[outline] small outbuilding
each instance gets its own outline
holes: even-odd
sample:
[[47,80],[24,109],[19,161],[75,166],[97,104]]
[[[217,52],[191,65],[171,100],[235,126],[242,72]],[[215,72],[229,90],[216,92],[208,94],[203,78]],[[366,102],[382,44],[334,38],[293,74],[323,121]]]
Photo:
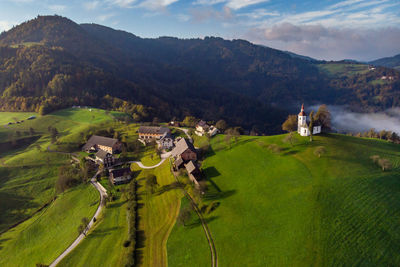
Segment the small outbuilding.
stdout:
[[122,169],[117,169],[110,171],[110,181],[115,185],[127,183],[132,179],[131,172],[130,168],[120,168]]
[[108,168],[114,165],[115,161],[115,160],[112,154],[108,152],[103,150],[99,150],[95,155],[96,161],[98,163],[100,163],[104,165],[104,167]]

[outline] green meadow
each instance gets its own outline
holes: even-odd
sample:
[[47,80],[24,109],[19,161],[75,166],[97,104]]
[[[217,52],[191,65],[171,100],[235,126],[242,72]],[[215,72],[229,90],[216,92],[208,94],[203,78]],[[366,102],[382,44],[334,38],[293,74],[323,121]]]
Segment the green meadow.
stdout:
[[[180,189],[175,186],[175,179],[171,173],[169,162],[165,161],[161,166],[155,169],[151,169],[141,170],[136,164],[132,164],[131,169],[136,172],[139,172],[137,177],[138,187],[137,193],[138,195],[138,229],[137,240],[138,248],[137,253],[137,264],[140,266],[167,266],[168,261],[167,256],[166,244],[170,233],[174,225],[179,212],[180,200],[183,195]],[[152,195],[146,188],[146,180],[149,175],[156,175],[158,185]]]
[[[332,135],[314,136],[314,140],[311,144],[307,138],[302,138],[292,147],[281,142],[283,136],[259,137],[242,137],[229,148],[221,135],[211,139],[211,149],[202,166],[208,180],[208,190],[203,204],[215,206],[205,215],[217,247],[219,266],[396,266],[400,264],[399,248],[400,210],[400,146],[378,140]],[[210,264],[210,256],[191,248],[194,244],[198,245],[204,236],[199,226],[197,228],[175,225],[168,242],[169,263],[174,266],[184,266],[190,262],[197,266],[206,266]],[[370,160],[370,156],[375,154],[390,159],[394,166],[393,170],[384,172]],[[284,150],[278,154],[272,153],[267,147],[271,142],[280,145]],[[327,152],[319,158],[314,153],[316,146],[325,146]]]
[[328,74],[328,75],[337,76],[353,76],[357,74],[363,74],[368,73],[369,69],[368,65],[363,64],[343,63],[335,63],[333,64],[318,64],[317,67],[322,71]]
[[98,192],[90,185],[81,185],[61,195],[46,207],[29,219],[1,235],[0,238],[0,266],[34,266],[38,263],[49,264],[63,252],[75,239],[78,235],[77,229],[82,217],[92,217],[99,203]]
[[[114,124],[114,116],[124,116],[124,113],[114,112],[107,113],[103,110],[95,109],[66,109],[31,120],[25,120],[35,113],[15,113],[1,112],[0,121],[6,123],[10,120],[19,119],[25,119],[22,123],[0,127],[0,236],[0,266],[33,266],[37,263],[51,263],[78,235],[77,228],[82,217],[91,217],[98,205],[98,192],[90,185],[82,185],[60,195],[53,201],[56,195],[55,188],[55,182],[58,176],[58,168],[62,165],[70,162],[69,156],[46,151],[48,146],[55,150],[68,151],[63,149],[68,148],[78,152],[82,139],[80,132],[99,128],[105,125]],[[56,144],[51,145],[50,140],[49,126],[58,128],[59,136]],[[29,128],[34,128],[34,135],[30,133]]]

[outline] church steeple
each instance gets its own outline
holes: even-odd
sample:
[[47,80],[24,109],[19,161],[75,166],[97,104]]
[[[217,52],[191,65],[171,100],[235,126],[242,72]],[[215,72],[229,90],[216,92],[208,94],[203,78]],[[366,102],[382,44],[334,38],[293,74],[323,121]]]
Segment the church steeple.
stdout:
[[304,111],[304,104],[302,104],[300,114],[299,112],[298,116],[306,116],[306,113]]

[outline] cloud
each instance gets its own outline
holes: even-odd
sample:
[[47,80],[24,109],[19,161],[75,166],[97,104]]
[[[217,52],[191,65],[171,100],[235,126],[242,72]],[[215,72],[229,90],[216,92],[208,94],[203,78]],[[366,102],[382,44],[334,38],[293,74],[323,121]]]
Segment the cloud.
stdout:
[[192,9],[188,10],[191,14],[191,16],[195,22],[203,22],[209,20],[218,20],[225,21],[230,20],[234,18],[234,15],[232,11],[229,7],[225,6],[224,6],[221,11],[218,11],[211,7],[204,7]]
[[110,13],[108,14],[104,14],[97,17],[98,20],[102,22],[103,22],[115,16],[115,15],[114,13]]
[[107,0],[108,3],[112,5],[115,5],[122,8],[132,8],[133,4],[134,4],[138,1],[136,0]]
[[67,7],[68,6],[62,5],[51,5],[47,7],[49,8],[49,9],[54,12],[60,12],[64,11]]
[[340,132],[350,132],[355,133],[368,131],[369,129],[373,128],[377,131],[385,130],[392,131],[400,134],[400,108],[389,109],[384,112],[372,113],[360,113],[352,112],[341,106],[327,106],[332,115],[332,124],[335,129]]
[[97,8],[99,6],[100,2],[98,1],[90,1],[92,2],[87,2],[83,3],[83,5],[86,10],[93,10]]
[[178,0],[145,0],[138,5],[138,7],[140,7],[152,10],[160,10],[164,9],[168,6],[174,3],[180,1]]
[[226,5],[230,8],[234,9],[235,10],[243,8],[248,6],[257,4],[265,2],[267,2],[270,0],[229,0]]
[[12,23],[8,21],[0,21],[0,32],[6,31],[12,28]]
[[178,20],[182,22],[186,22],[190,20],[191,17],[189,15],[183,14],[178,14],[177,17]]
[[347,28],[325,27],[321,25],[296,25],[289,23],[283,23],[264,29],[258,29],[254,28],[247,33],[246,37],[258,43],[278,48],[284,50],[288,50],[296,53],[311,56],[320,59],[347,59],[370,60],[390,55],[398,54],[400,51],[398,44],[400,43],[400,28],[390,27],[384,27],[375,29],[363,28]]
[[280,13],[277,11],[272,11],[262,8],[260,9],[256,9],[251,11],[247,13],[242,13],[237,15],[239,16],[243,16],[247,17],[251,19],[258,19],[266,17],[275,17],[280,16]]
[[198,0],[193,3],[195,5],[205,5],[209,6],[218,4],[225,3],[227,7],[236,10],[247,7],[253,5],[262,3],[269,2],[269,0]]

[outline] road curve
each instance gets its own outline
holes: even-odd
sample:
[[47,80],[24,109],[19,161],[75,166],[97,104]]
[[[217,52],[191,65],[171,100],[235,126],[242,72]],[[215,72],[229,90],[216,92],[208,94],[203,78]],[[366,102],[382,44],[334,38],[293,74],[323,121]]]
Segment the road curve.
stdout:
[[100,172],[98,171],[91,179],[90,181],[93,186],[97,189],[100,195],[100,203],[94,215],[87,226],[84,232],[85,233],[80,234],[76,240],[58,257],[48,266],[50,267],[54,267],[70,253],[73,249],[77,247],[80,242],[86,237],[86,233],[90,230],[94,223],[94,218],[98,218],[103,209],[105,205],[105,200],[107,196],[107,194],[106,190],[101,184],[97,182],[97,176]]

